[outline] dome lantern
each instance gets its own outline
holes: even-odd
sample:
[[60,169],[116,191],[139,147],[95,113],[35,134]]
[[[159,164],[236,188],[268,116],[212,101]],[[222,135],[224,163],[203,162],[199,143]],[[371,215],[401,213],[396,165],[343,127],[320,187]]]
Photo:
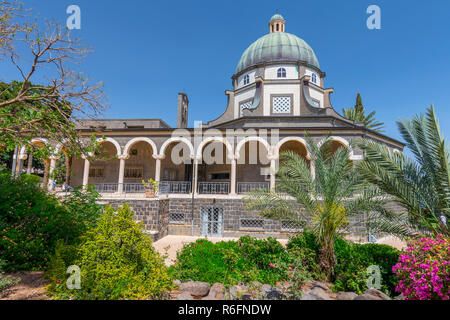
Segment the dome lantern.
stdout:
[[283,32],[285,32],[285,21],[282,15],[278,14],[274,14],[276,15],[273,15],[269,23],[269,29],[270,33]]
[[269,25],[270,33],[264,35],[251,44],[242,54],[235,71],[235,74],[239,74],[250,68],[254,67],[261,64],[274,63],[301,63],[315,68],[320,71],[320,66],[317,58],[312,48],[303,40],[295,35],[285,32],[285,19],[279,14],[275,14],[270,20]]

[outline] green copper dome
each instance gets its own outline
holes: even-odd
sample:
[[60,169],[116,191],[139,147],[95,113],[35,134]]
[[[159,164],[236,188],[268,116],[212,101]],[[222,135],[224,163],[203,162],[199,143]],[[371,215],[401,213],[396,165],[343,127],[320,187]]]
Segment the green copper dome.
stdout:
[[292,34],[284,32],[273,32],[261,37],[247,48],[242,55],[236,69],[236,74],[248,68],[262,63],[273,62],[298,62],[300,61],[318,68],[320,69],[318,60],[312,48],[303,40]]
[[270,21],[279,20],[284,20],[283,16],[279,14],[276,14],[271,17]]

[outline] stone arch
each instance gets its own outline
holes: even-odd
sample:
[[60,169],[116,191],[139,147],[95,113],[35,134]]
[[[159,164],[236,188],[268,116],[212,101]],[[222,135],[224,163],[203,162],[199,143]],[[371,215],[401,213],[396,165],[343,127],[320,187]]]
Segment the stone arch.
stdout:
[[[47,139],[43,138],[33,138],[29,143],[29,144],[34,145],[38,144],[42,144],[45,146],[49,145],[49,141]],[[22,160],[24,158],[27,152],[26,151],[26,146],[22,146],[20,150],[19,156]]]
[[127,142],[127,143],[124,148],[123,152],[123,156],[124,156],[128,157],[130,148],[135,144],[139,142],[144,142],[148,143],[151,147],[153,152],[153,157],[156,157],[157,155],[157,148],[155,143],[150,138],[144,137],[136,137],[138,138],[134,138]]
[[320,141],[318,145],[320,146],[327,141],[332,141],[337,143],[341,145],[346,148],[349,152],[349,159],[352,160],[360,160],[361,156],[358,156],[354,155],[354,151],[349,142],[349,141],[344,138],[337,136],[331,136],[327,138]]
[[256,188],[269,188],[270,168],[272,157],[272,147],[264,138],[255,136],[249,136],[242,140],[237,144],[235,153],[236,163],[236,183],[237,193],[242,194],[246,193]]
[[294,141],[299,143],[303,145],[305,147],[306,151],[306,159],[309,160],[311,159],[309,148],[308,144],[304,138],[298,137],[286,137],[279,141],[275,147],[276,158],[277,157],[278,159],[279,155],[280,149],[285,143]]
[[208,137],[202,140],[197,149],[196,158],[201,160],[202,156],[202,151],[205,146],[209,143],[214,142],[219,142],[225,145],[226,148],[228,153],[227,155],[229,159],[230,159],[234,157],[233,149],[231,145],[227,139],[223,137],[216,137],[212,136],[214,137]]
[[194,158],[195,153],[194,150],[193,146],[190,140],[186,138],[182,137],[172,137],[165,141],[164,142],[161,147],[160,149],[159,156],[163,158],[164,156],[165,158],[165,152],[168,146],[173,143],[178,142],[182,142],[187,145],[190,151],[190,158]]
[[241,149],[247,142],[254,141],[258,142],[265,146],[266,149],[268,153],[268,155],[272,155],[271,154],[272,149],[269,143],[264,139],[260,137],[256,136],[249,136],[251,137],[247,137],[242,140],[236,145],[235,158],[238,159],[240,158],[240,151]]
[[121,149],[120,145],[115,139],[108,137],[106,138],[98,138],[96,141],[100,144],[105,143],[103,142],[108,142],[112,143],[115,147],[117,152],[117,156],[120,157],[121,155]]

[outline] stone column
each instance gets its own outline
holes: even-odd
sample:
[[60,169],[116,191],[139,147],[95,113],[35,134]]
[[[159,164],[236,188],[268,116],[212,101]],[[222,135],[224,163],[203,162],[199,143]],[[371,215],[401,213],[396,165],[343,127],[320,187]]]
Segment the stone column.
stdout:
[[29,174],[31,174],[32,168],[33,154],[30,152],[28,155],[27,171],[26,173]]
[[123,193],[124,187],[124,178],[125,164],[125,160],[128,158],[125,156],[120,156],[119,159],[119,168],[118,187],[118,193],[121,194]]
[[154,157],[156,161],[155,162],[155,179],[153,180],[160,182],[161,176],[161,161],[165,158],[163,157],[157,156],[155,157]]
[[17,164],[17,176],[19,177],[22,173],[23,163],[26,158],[26,155],[21,155],[18,157]]
[[89,175],[90,163],[88,159],[84,158],[85,160],[84,166],[83,179],[83,189],[86,189],[87,186],[89,181]]
[[193,162],[193,184],[192,188],[193,194],[197,194],[198,176],[198,165],[199,159],[194,159]]
[[54,177],[52,176],[56,167],[56,162],[57,158],[55,157],[51,157],[49,158],[50,160],[49,170],[48,177],[49,175],[47,187],[50,192],[51,190],[52,192],[53,188]]
[[13,153],[12,170],[11,168],[12,173],[12,177],[14,178],[16,177],[17,161],[19,153],[19,146],[15,146],[14,153]]
[[277,159],[273,158],[271,159],[270,160],[270,190],[273,191],[275,190],[276,174],[276,163]]
[[234,158],[232,159],[231,160],[231,170],[230,194],[235,195],[236,193],[236,159]]
[[312,180],[315,180],[315,169],[314,164],[310,159],[310,169]]

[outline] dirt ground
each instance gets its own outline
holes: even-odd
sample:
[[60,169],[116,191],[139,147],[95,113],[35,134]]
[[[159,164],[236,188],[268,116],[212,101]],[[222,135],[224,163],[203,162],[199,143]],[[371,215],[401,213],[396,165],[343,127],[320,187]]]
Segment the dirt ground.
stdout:
[[0,300],[45,300],[49,299],[45,294],[45,286],[49,283],[44,277],[44,273],[39,271],[37,272],[21,272],[6,274],[11,276],[20,278],[19,283],[1,292],[0,293]]

